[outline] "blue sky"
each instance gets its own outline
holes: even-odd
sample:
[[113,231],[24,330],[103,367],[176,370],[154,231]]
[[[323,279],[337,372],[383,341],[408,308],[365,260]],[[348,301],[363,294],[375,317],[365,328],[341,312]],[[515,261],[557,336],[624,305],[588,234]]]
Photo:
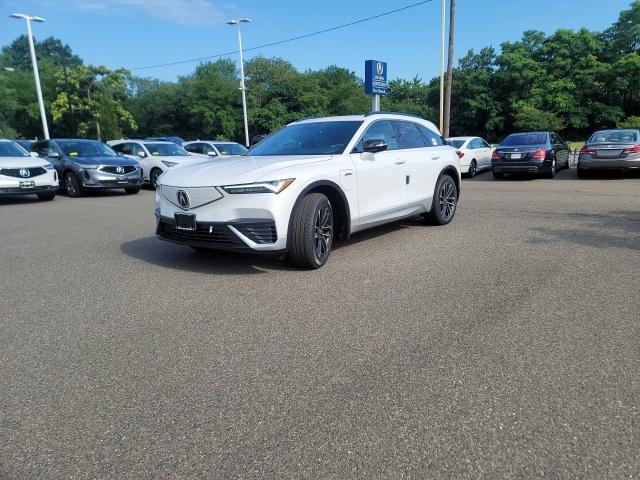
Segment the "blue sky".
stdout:
[[[254,23],[242,27],[245,47],[263,44],[337,25],[411,4],[418,0],[222,0],[0,0],[0,45],[6,45],[25,30],[24,22],[8,18],[9,13],[17,12],[46,17],[46,23],[33,25],[36,39],[52,35],[60,38],[88,63],[110,67],[137,67],[211,55],[236,50],[237,42],[234,30],[223,22],[227,19],[240,16],[252,17]],[[247,55],[279,56],[288,60],[300,70],[322,68],[332,64],[346,67],[363,76],[364,60],[371,58],[389,62],[389,77],[429,79],[439,73],[439,44],[440,0],[429,3],[366,23],[288,44],[266,48]],[[549,33],[561,28],[602,30],[615,21],[620,11],[629,7],[631,0],[457,0],[456,59],[471,48],[478,49],[491,45],[498,47],[501,42],[518,39],[526,29],[536,29]],[[195,63],[134,72],[140,75],[170,80],[193,71]]]

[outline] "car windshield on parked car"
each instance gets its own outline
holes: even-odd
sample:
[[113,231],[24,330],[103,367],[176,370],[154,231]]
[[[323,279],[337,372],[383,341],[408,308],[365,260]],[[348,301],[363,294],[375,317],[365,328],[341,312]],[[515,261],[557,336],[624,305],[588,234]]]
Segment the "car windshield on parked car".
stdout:
[[172,143],[145,143],[146,147],[152,156],[191,156],[188,152],[181,147],[176,144]]
[[248,149],[242,145],[234,143],[214,143],[214,145],[221,155],[242,155],[247,153]]
[[83,157],[106,156],[117,156],[116,152],[102,142],[89,140],[77,141],[69,141],[61,140],[57,142],[66,155],[70,157]]
[[8,141],[7,142],[3,141],[4,142],[0,142],[0,157],[30,157],[29,153],[20,146],[14,142]]
[[293,155],[327,155],[343,153],[346,147],[358,129],[362,125],[362,121],[328,121],[306,122],[290,125],[266,138],[250,150],[249,154],[257,156]]
[[593,134],[587,143],[590,144],[607,144],[616,143],[627,144],[637,142],[639,141],[637,132],[634,130],[610,130],[606,131],[600,131]]
[[500,146],[514,146],[537,145],[541,145],[547,143],[547,135],[544,133],[526,133],[524,134],[512,134],[506,137],[500,144]]

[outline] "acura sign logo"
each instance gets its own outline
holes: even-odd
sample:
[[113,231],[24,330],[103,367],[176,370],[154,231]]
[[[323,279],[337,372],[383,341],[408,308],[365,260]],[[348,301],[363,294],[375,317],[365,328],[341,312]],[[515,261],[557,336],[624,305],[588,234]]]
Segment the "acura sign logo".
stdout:
[[116,173],[119,174],[124,174],[124,168],[121,166],[117,166],[116,169]]
[[190,200],[188,194],[183,190],[178,190],[177,195],[176,193],[178,203],[183,209],[187,209],[190,205]]
[[384,66],[382,62],[377,62],[376,66],[376,70],[378,75],[382,75],[384,72]]
[[30,176],[30,172],[28,169],[22,168],[19,172],[20,176],[26,178]]

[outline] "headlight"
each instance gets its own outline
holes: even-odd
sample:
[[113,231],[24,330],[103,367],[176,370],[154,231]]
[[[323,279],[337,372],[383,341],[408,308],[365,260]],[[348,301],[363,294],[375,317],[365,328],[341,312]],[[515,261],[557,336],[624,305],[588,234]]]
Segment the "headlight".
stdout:
[[54,168],[53,164],[47,162],[44,166],[45,170],[54,170]]
[[243,194],[266,193],[273,193],[278,194],[287,188],[296,179],[292,178],[287,179],[259,182],[248,184],[225,186],[221,187],[226,193],[233,194]]
[[177,162],[166,161],[162,160],[162,162],[166,167],[170,168],[175,166],[176,164],[177,166]]

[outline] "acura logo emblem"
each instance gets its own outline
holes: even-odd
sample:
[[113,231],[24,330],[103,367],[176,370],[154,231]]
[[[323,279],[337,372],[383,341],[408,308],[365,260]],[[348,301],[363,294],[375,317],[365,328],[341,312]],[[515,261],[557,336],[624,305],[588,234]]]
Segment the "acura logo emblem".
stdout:
[[382,62],[377,62],[376,66],[376,70],[378,75],[382,75],[384,72],[384,66]]
[[176,194],[179,205],[183,208],[186,209],[188,208],[190,204],[190,200],[188,194],[183,190],[178,190],[177,194]]
[[121,166],[117,166],[116,169],[116,173],[120,174],[124,174],[124,168]]
[[30,172],[28,169],[22,168],[19,172],[20,176],[26,178],[30,176]]

